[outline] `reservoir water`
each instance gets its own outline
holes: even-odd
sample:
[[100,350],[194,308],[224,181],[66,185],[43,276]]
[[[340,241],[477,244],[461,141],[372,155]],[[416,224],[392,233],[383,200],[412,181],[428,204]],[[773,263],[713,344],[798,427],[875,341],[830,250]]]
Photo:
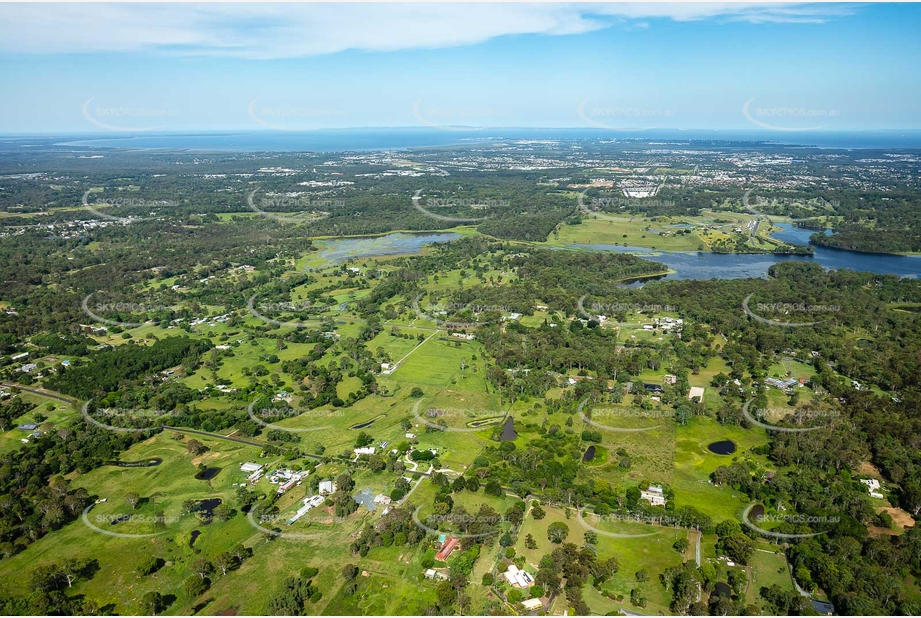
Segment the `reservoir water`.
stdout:
[[[666,277],[673,279],[712,279],[765,278],[771,265],[784,261],[812,261],[828,269],[848,269],[915,278],[921,277],[921,256],[905,256],[865,253],[814,246],[815,255],[731,254],[662,251],[638,247],[602,244],[573,244],[574,248],[634,254],[645,259],[662,263],[675,272]],[[448,242],[461,238],[460,234],[452,232],[417,233],[394,233],[373,237],[316,240],[321,249],[318,255],[335,264],[349,258],[413,254],[421,251],[426,244]],[[789,224],[775,224],[783,230],[774,234],[776,239],[805,246],[814,230],[796,228]]]
[[[782,261],[812,261],[828,269],[848,269],[916,278],[921,274],[921,256],[903,256],[865,253],[814,246],[815,252],[813,256],[760,254],[724,254],[697,252],[673,252],[618,245],[594,244],[579,244],[575,247],[634,254],[645,259],[663,263],[676,273],[667,276],[671,279],[722,279],[766,277],[768,270],[772,265]],[[796,228],[788,224],[776,224],[784,230],[773,235],[777,239],[801,245],[808,245],[808,237],[816,231]]]

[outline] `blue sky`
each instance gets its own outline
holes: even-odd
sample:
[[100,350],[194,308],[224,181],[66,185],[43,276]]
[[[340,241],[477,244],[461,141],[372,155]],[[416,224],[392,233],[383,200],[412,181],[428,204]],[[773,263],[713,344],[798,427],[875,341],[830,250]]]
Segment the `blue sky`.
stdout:
[[236,129],[293,130],[341,127],[398,126],[472,126],[765,129],[774,131],[921,128],[921,39],[917,35],[921,6],[901,4],[487,4],[265,5],[140,4],[0,5],[0,132],[85,132]]

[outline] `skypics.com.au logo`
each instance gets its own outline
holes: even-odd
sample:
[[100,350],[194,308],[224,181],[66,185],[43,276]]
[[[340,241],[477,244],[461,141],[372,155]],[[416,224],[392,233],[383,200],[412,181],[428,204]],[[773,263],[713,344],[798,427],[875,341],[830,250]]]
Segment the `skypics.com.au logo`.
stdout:
[[586,294],[577,299],[577,311],[584,318],[590,321],[596,321],[601,322],[606,321],[608,316],[617,315],[625,315],[631,313],[653,313],[676,312],[677,308],[671,305],[664,305],[640,303],[625,303],[619,302],[607,303],[594,301],[586,306],[585,299],[590,295]]
[[752,502],[744,511],[742,515],[742,523],[750,529],[764,536],[779,539],[787,540],[804,539],[826,534],[829,530],[823,530],[818,532],[794,534],[778,532],[762,528],[751,521],[752,513],[756,508],[760,512],[754,517],[757,522],[777,522],[782,524],[803,525],[829,527],[841,521],[839,517],[831,516],[809,516],[793,514],[787,515],[771,515],[763,513],[764,507]]
[[769,408],[765,409],[758,408],[753,410],[750,407],[754,400],[749,400],[743,405],[742,412],[747,421],[753,425],[763,428],[769,431],[785,433],[804,433],[814,431],[828,427],[829,421],[841,417],[840,412],[832,410],[825,411],[813,410],[805,410],[793,414],[796,422],[818,421],[820,424],[808,427],[792,427],[780,426],[767,423],[761,420],[778,412],[787,412],[783,410],[773,410]]
[[276,131],[303,131],[316,129],[318,120],[343,117],[347,114],[339,110],[328,107],[298,106],[257,106],[258,99],[252,99],[247,106],[247,112],[250,119],[261,126]]
[[81,108],[83,118],[96,127],[107,131],[120,132],[143,132],[166,129],[165,120],[179,116],[178,112],[164,108],[118,106],[110,107],[91,106],[93,99],[91,98],[84,102]]
[[[577,411],[579,417],[588,425],[606,431],[618,433],[636,433],[654,430],[663,427],[662,421],[674,418],[674,412],[670,410],[645,410],[637,408],[606,408],[592,409],[588,414],[584,410],[589,400],[588,396],[579,405]],[[640,427],[619,427],[607,424],[625,420],[633,420],[635,419],[643,419],[656,424]]]
[[91,408],[93,400],[88,400],[81,408],[81,414],[86,421],[98,427],[111,431],[122,433],[135,433],[160,430],[169,419],[179,416],[178,412],[165,410],[119,407]]
[[785,315],[792,314],[813,317],[840,312],[840,305],[813,304],[802,302],[786,302],[756,303],[755,309],[751,309],[751,300],[755,293],[751,293],[743,299],[742,308],[746,315],[758,322],[766,325],[789,328],[812,326],[827,321],[826,319],[804,322],[786,322],[763,317],[763,314],[779,313]]
[[268,429],[284,431],[292,433],[302,433],[318,431],[331,428],[331,425],[324,425],[317,427],[292,427],[274,424],[287,419],[298,419],[302,420],[340,418],[345,416],[345,411],[319,408],[311,410],[299,409],[288,407],[256,407],[257,401],[252,401],[247,408],[247,415],[256,423]]
[[[774,198],[768,199],[761,196],[751,196],[755,189],[747,189],[742,197],[742,205],[748,212],[770,220],[773,217],[778,217],[778,215],[770,215],[765,212],[768,207],[773,208],[783,208],[791,210],[803,207],[803,202],[794,198],[784,197]],[[791,224],[802,223],[815,223],[815,217],[791,218],[787,219]],[[830,201],[820,200],[823,205],[828,205],[836,211],[840,205],[839,201],[832,200]]]
[[272,316],[280,316],[290,313],[305,312],[322,313],[329,310],[329,306],[315,306],[307,301],[292,302],[288,301],[259,303],[257,308],[257,295],[255,294],[247,300],[247,309],[251,315],[264,322],[279,327],[306,328],[317,328],[323,325],[323,319],[293,320],[279,320]]
[[84,296],[81,302],[81,307],[85,315],[99,323],[129,329],[142,326],[145,322],[128,322],[112,318],[119,317],[125,314],[146,314],[154,312],[172,311],[172,307],[143,303],[118,301],[114,302],[98,302],[91,306],[90,298],[99,291]]
[[484,221],[487,217],[457,217],[439,214],[431,211],[433,209],[443,209],[450,208],[454,209],[465,208],[476,210],[494,211],[499,208],[507,208],[510,204],[508,200],[491,198],[426,198],[423,204],[422,189],[418,189],[411,198],[413,207],[418,211],[430,218],[440,221],[457,224],[470,224]]
[[674,110],[657,108],[650,108],[589,105],[589,99],[584,99],[577,107],[577,113],[582,120],[595,127],[612,130],[641,130],[659,128],[663,122],[667,122],[675,116]]
[[790,132],[819,130],[827,127],[829,123],[814,124],[818,122],[837,119],[842,115],[838,109],[827,109],[795,107],[757,107],[752,110],[753,97],[744,103],[742,107],[742,114],[750,123],[761,128],[776,131],[786,131]]
[[[109,515],[97,514],[90,518],[90,511],[97,505],[91,504],[82,511],[81,520],[84,525],[94,532],[110,537],[131,539],[148,538],[166,534],[169,530],[162,529],[179,522],[180,518],[162,515],[154,516],[148,516],[136,514],[118,515]],[[149,533],[133,533],[117,532],[105,529],[101,525],[113,526],[131,524],[146,526],[152,526],[160,531]]]
[[464,330],[495,323],[504,320],[504,313],[511,313],[510,307],[500,305],[487,305],[475,301],[468,303],[449,302],[439,309],[435,307],[423,312],[419,302],[425,292],[419,292],[413,300],[413,309],[418,317],[435,323],[438,327],[450,330]]
[[336,198],[319,198],[298,193],[292,194],[267,193],[260,198],[257,205],[255,196],[262,188],[256,187],[247,194],[246,203],[251,210],[265,217],[270,218],[280,223],[287,223],[298,224],[314,222],[327,217],[330,211],[344,206],[346,201]]
[[[421,423],[433,430],[462,433],[471,433],[481,431],[498,425],[505,421],[508,413],[500,411],[459,409],[455,408],[427,408],[423,417],[419,411],[422,404],[421,400],[416,402],[411,411],[412,416]],[[453,427],[449,425],[450,421],[463,423],[465,427]]]
[[[134,196],[102,197],[91,202],[89,197],[100,192],[92,188],[83,194],[81,204],[83,209],[101,218],[122,223],[135,223],[157,219],[156,211],[177,206],[177,202],[169,200],[155,199],[148,199]],[[124,212],[125,210],[146,211],[149,216],[120,216],[111,212]]]
[[[603,515],[592,513],[589,516],[594,524],[607,522],[618,524],[639,524],[669,526],[676,525],[678,521],[668,516],[651,516],[627,514],[618,514],[614,513]],[[640,538],[658,535],[661,530],[644,533],[632,533],[614,532],[597,528],[586,521],[584,511],[590,507],[584,506],[577,511],[577,520],[583,527],[597,534],[613,538]]]
[[483,129],[482,124],[491,120],[509,117],[508,111],[502,108],[482,107],[447,107],[427,106],[421,98],[412,104],[412,113],[416,120],[426,126],[446,131],[473,131]]
[[[477,538],[500,534],[500,524],[510,521],[498,514],[494,516],[461,514],[435,514],[427,516],[424,521],[418,516],[423,506],[419,506],[412,514],[413,521],[419,528],[433,535],[439,535],[447,534],[456,538]],[[489,528],[483,532],[470,532],[470,530],[478,530],[484,527]],[[460,531],[445,530],[446,527],[451,529]]]

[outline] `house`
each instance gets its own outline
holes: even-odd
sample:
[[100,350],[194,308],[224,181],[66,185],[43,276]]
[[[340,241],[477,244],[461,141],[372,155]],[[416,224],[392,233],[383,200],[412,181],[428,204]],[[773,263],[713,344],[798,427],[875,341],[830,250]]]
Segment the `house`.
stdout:
[[22,352],[11,356],[11,360],[15,361],[18,360],[25,358],[29,356],[29,352]]
[[336,492],[336,486],[334,482],[330,480],[325,480],[320,482],[318,490],[319,490],[320,494],[328,494]]
[[543,605],[540,599],[534,598],[530,598],[532,599],[527,599],[521,602],[522,606],[529,611],[535,611],[541,609]]
[[834,615],[835,610],[833,604],[813,599],[812,598],[811,602],[813,609],[820,615],[825,615],[829,616]]
[[649,501],[652,506],[665,506],[666,502],[662,486],[652,485],[645,490],[641,490],[641,499]]
[[247,462],[241,465],[241,471],[249,473],[257,472],[263,469],[263,465],[252,462]]
[[667,373],[664,377],[664,382],[667,384],[676,384],[677,382],[677,376],[672,375]]
[[507,571],[503,575],[503,576],[511,586],[519,588],[525,588],[530,586],[534,581],[533,577],[525,571],[520,569],[513,564],[510,564]]
[[29,373],[33,371],[38,367],[35,363],[26,363],[21,366],[18,370],[22,372]]
[[447,560],[460,543],[460,539],[453,537],[449,537],[442,545],[440,551],[436,554],[435,559],[443,562]]
[[647,391],[654,393],[662,393],[663,391],[662,386],[658,384],[648,383],[644,383],[644,386]]
[[412,433],[406,433],[405,436],[406,438],[411,440],[416,438],[416,434]]
[[861,479],[860,482],[866,485],[868,489],[870,496],[874,498],[884,498],[883,494],[879,492],[881,485],[878,479]]
[[300,508],[292,518],[288,520],[288,524],[291,525],[312,509],[322,504],[326,500],[321,496],[311,496],[303,500],[304,506]]
[[689,400],[693,400],[696,398],[702,402],[705,391],[705,387],[692,387],[689,389],[688,398]]
[[375,451],[376,451],[376,447],[362,447],[360,448],[355,448],[354,453],[359,456],[362,455],[374,455]]
[[18,430],[31,432],[37,430],[39,426],[38,424],[24,424],[17,427]]
[[437,571],[431,568],[426,570],[424,575],[426,579],[430,579],[447,580],[448,578],[446,574],[441,571]]

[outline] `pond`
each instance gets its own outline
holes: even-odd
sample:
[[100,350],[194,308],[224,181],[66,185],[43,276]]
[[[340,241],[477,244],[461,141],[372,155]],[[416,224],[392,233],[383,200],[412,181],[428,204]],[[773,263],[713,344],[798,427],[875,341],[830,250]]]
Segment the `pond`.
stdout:
[[723,582],[717,582],[714,587],[714,593],[718,596],[727,598],[731,597],[731,587],[727,583]]
[[513,441],[519,436],[514,427],[514,421],[513,417],[509,416],[506,420],[503,426],[502,431],[500,437],[500,441],[504,442],[509,441]]
[[763,505],[758,504],[753,507],[749,513],[750,519],[754,521],[759,521],[763,518],[765,513],[765,509]]
[[201,531],[196,529],[191,532],[189,543],[189,544],[190,549],[194,544],[196,540],[200,535]]
[[708,449],[715,454],[724,455],[728,455],[733,453],[736,451],[736,447],[735,443],[729,440],[721,440],[723,441],[714,442],[708,445]]
[[210,467],[201,471],[194,476],[198,480],[203,480],[208,481],[216,477],[221,470],[221,468],[217,467]]
[[194,508],[193,512],[198,513],[203,513],[209,518],[213,516],[214,509],[215,509],[222,503],[222,499],[218,498],[199,500]]
[[583,455],[582,460],[584,462],[588,462],[592,461],[595,457],[596,452],[596,448],[593,444],[586,449]]
[[401,255],[419,253],[427,244],[448,242],[461,238],[460,234],[452,232],[446,233],[426,233],[418,234],[394,233],[373,237],[350,238],[314,241],[322,248],[317,255],[333,263],[339,263],[351,258],[370,257],[389,255]]

